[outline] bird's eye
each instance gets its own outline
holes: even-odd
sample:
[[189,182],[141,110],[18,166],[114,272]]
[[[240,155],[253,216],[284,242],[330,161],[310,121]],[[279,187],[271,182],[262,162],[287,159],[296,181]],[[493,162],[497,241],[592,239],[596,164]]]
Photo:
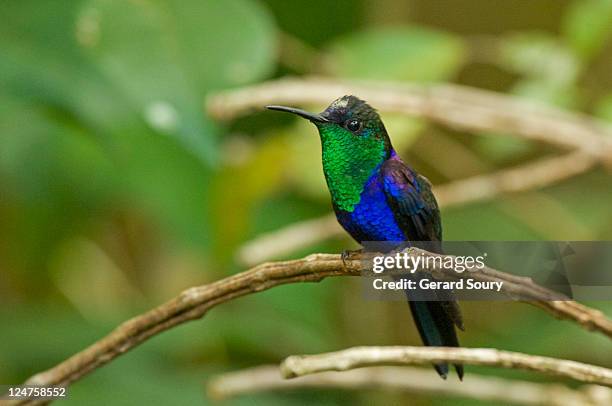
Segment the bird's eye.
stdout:
[[349,119],[345,124],[346,128],[350,131],[355,132],[359,131],[361,128],[361,123],[359,120],[353,119]]

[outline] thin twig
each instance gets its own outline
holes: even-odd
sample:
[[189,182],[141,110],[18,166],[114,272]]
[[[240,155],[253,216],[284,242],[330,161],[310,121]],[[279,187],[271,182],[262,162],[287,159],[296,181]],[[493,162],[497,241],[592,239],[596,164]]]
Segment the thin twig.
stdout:
[[[593,156],[582,151],[568,153],[559,157],[547,158],[489,174],[470,177],[433,187],[440,207],[448,207],[492,199],[503,194],[521,192],[546,186],[580,174],[589,170],[599,162]],[[263,234],[244,244],[237,252],[237,259],[241,264],[252,265],[283,256],[312,245],[320,241],[342,235],[343,231],[338,224],[333,213],[318,218],[294,223],[277,230]]]
[[344,371],[360,367],[384,365],[423,365],[440,362],[445,362],[528,370],[572,379],[583,382],[608,386],[612,386],[612,370],[598,366],[572,361],[487,348],[426,347],[356,347],[340,351],[314,355],[290,356],[281,363],[281,375],[286,378],[292,378],[325,371]]
[[[265,290],[282,284],[319,281],[327,277],[336,276],[359,275],[364,265],[363,260],[371,257],[359,256],[343,261],[339,255],[327,254],[313,254],[302,259],[280,262],[265,263],[244,272],[231,276],[210,284],[188,289],[175,298],[155,308],[120,325],[108,335],[77,354],[48,370],[37,374],[27,380],[25,384],[40,385],[58,385],[67,386],[159,333],[189,321],[201,318],[209,310],[217,305],[248,294]],[[476,281],[503,281],[501,292],[512,298],[517,298],[542,308],[558,318],[574,321],[586,329],[601,332],[612,338],[612,321],[606,318],[603,313],[569,300],[553,301],[563,299],[560,295],[536,284],[527,278],[523,278],[504,273],[486,267],[478,272],[466,272],[462,274],[441,269],[432,269],[431,273],[435,276],[443,275],[448,278],[471,278]],[[409,255],[430,256],[437,255],[414,248],[406,250]],[[40,402],[25,400],[10,404],[35,404]]]
[[332,213],[312,219],[295,222],[275,230],[265,233],[260,234],[252,240],[246,242],[237,250],[235,258],[241,264],[245,266],[252,266],[259,263],[279,258],[288,255],[301,249],[307,248],[319,242],[332,238],[338,237],[346,233],[338,223],[334,214]]
[[492,199],[504,194],[521,192],[544,187],[586,172],[597,164],[597,160],[582,151],[578,151],[551,158],[545,158],[489,174],[475,176],[465,179],[453,181],[446,184],[435,187],[434,192],[441,207],[447,207]]
[[[184,291],[175,298],[143,314],[124,322],[102,339],[50,369],[30,377],[25,384],[50,386],[51,385],[66,386],[99,368],[157,334],[186,322],[204,317],[208,310],[220,304],[245,295],[265,290],[283,284],[305,282],[317,282],[329,276],[350,275],[359,275],[360,261],[346,261],[344,267],[339,255],[325,254],[313,254],[298,260],[262,264],[244,272],[231,276],[210,284],[191,288]],[[6,404],[17,405],[29,405],[45,403],[37,400],[23,400]]]
[[[311,81],[286,81],[267,84],[211,99],[208,111],[220,118],[226,118],[271,103],[311,103],[324,104],[343,93],[357,93],[382,110],[419,115],[449,126],[465,130],[511,132],[521,136],[577,150],[577,152],[489,175],[478,176],[439,187],[436,193],[442,205],[459,204],[493,197],[501,193],[525,190],[544,186],[586,171],[600,160],[609,159],[612,150],[608,141],[600,137],[610,131],[583,116],[562,112],[491,93],[453,86],[439,86],[431,88],[405,87],[358,87],[367,85],[341,84],[315,80]],[[402,362],[415,363],[428,363],[442,360],[487,365],[499,365],[540,371],[586,381],[612,385],[612,371],[602,368],[574,362],[487,349],[476,349],[477,353],[466,354],[467,349],[424,349],[443,353],[430,353],[428,358],[422,348],[402,348]],[[330,215],[309,223],[303,223],[284,232],[283,236],[306,235],[308,240],[316,241],[322,236],[338,234],[340,230]],[[579,316],[586,309],[574,302],[551,302],[534,300],[530,302],[546,309],[554,314],[568,316],[581,323],[590,318]],[[361,374],[344,378],[344,385],[372,384],[374,377],[361,371],[351,371]],[[580,397],[581,393],[564,392],[557,404],[587,404],[588,399]],[[330,384],[338,385],[339,374],[334,378],[318,375],[311,382],[303,381],[294,385]],[[320,369],[343,370],[352,367],[345,357]],[[386,360],[377,353],[373,358],[352,360],[354,365],[372,365]],[[554,403],[553,392],[539,391],[540,399],[526,404]],[[290,375],[297,374],[292,360],[301,364],[305,359],[291,357],[283,365]],[[610,324],[608,319],[602,324],[588,322],[582,326],[589,328],[604,328],[610,337]],[[520,389],[510,387],[504,381],[503,386],[513,394],[529,393],[524,386]],[[397,354],[392,354],[386,361],[397,363]],[[491,388],[490,383],[477,385],[478,388]],[[363,349],[347,350],[351,356]],[[277,245],[269,235],[265,241]],[[514,278],[509,278],[520,285],[524,281]],[[401,379],[401,382],[414,382],[413,379]],[[253,246],[250,252],[262,252]],[[499,273],[492,270],[491,274],[500,277]],[[257,387],[266,387],[260,380]],[[268,382],[278,383],[278,378]],[[285,248],[287,239],[283,238]]]
[[587,116],[557,109],[532,101],[489,91],[457,85],[434,85],[424,86],[393,82],[352,82],[318,78],[281,79],[234,90],[225,91],[209,96],[206,106],[208,113],[215,118],[227,120],[257,110],[261,110],[265,105],[283,103],[295,105],[311,104],[326,105],[332,100],[345,94],[357,94],[382,111],[420,116],[450,127],[470,131],[493,131],[507,133],[575,150],[581,150],[601,159],[612,159],[612,130],[604,124]]
[[208,396],[216,400],[221,400],[237,396],[269,391],[284,391],[300,389],[331,389],[362,390],[366,389],[397,390],[439,396],[463,397],[485,401],[519,405],[572,406],[576,405],[599,406],[612,404],[612,389],[596,385],[585,385],[575,390],[560,384],[539,383],[496,377],[490,377],[470,372],[468,377],[462,382],[455,380],[442,381],[432,369],[386,366],[368,367],[342,372],[323,372],[295,378],[288,380],[281,377],[278,365],[267,365],[236,372],[227,373],[215,377],[206,385]]
[[[419,116],[450,127],[472,132],[492,131],[510,134],[573,150],[570,154],[557,158],[548,159],[489,175],[481,175],[439,187],[439,200],[442,205],[458,204],[493,198],[503,193],[522,191],[545,186],[585,172],[600,162],[612,166],[612,128],[592,117],[557,109],[543,104],[513,96],[457,85],[410,85],[405,83],[349,81],[319,78],[286,78],[243,88],[225,91],[208,96],[206,107],[208,113],[215,118],[227,120],[257,110],[268,104],[289,104],[293,105],[312,104],[324,105],[344,94],[357,94],[382,111]],[[340,235],[342,229],[332,222],[330,215],[310,221],[297,223],[275,232],[269,233],[245,244],[238,254],[239,261],[247,265],[278,257],[308,246],[323,239]],[[257,258],[256,262],[249,262],[248,258]]]

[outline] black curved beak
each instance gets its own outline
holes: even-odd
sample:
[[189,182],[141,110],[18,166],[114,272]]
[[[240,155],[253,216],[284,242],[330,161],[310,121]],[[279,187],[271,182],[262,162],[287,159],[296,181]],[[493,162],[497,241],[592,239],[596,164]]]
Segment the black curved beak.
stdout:
[[298,115],[314,123],[324,123],[330,121],[325,118],[319,114],[312,113],[299,109],[290,107],[273,105],[269,105],[265,107],[270,110],[274,110],[279,111],[286,112]]

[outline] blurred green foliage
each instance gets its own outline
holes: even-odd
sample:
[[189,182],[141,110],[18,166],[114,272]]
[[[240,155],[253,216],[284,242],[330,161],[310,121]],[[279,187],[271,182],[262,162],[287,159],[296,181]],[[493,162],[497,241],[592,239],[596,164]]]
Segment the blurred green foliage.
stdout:
[[442,32],[416,27],[406,27],[394,28],[374,29],[354,32],[332,43],[326,63],[326,69],[331,75],[350,78],[415,81],[441,81],[449,78],[457,71],[464,57],[464,51],[461,41],[456,37]]
[[[329,212],[329,201],[320,168],[319,141],[308,124],[263,113],[222,125],[204,115],[204,99],[212,91],[245,85],[288,74],[425,82],[452,82],[509,93],[612,120],[612,0],[511,1],[430,2],[422,0],[347,1],[163,0],[68,0],[45,1],[24,0],[0,2],[0,324],[0,382],[16,383],[85,347],[124,319],[157,304],[189,286],[205,283],[243,269],[233,259],[242,243],[265,232]],[[216,373],[279,360],[289,354],[332,350],[359,344],[415,344],[419,342],[402,303],[363,303],[355,281],[331,280],[318,285],[286,286],[241,299],[214,310],[201,321],[167,332],[74,385],[70,398],[59,404],[143,404],[150,401],[185,404],[206,402],[200,384]],[[502,199],[443,211],[446,239],[612,239],[612,179],[603,169],[548,188]],[[495,134],[468,135],[430,125],[420,119],[384,114],[396,146],[408,161],[437,183],[484,172],[554,153],[550,148]],[[521,305],[464,303],[467,329],[461,340],[468,346],[489,346],[612,364],[605,339]],[[259,395],[252,399],[264,404],[359,403],[405,401],[404,395],[317,391]],[[337,252],[354,244],[346,238],[320,243],[307,251]],[[445,399],[410,396],[412,404],[442,404]],[[516,376],[515,372],[486,370],[495,374]],[[250,404],[250,399],[240,398],[227,403]],[[611,303],[597,303],[600,308],[612,312]]]

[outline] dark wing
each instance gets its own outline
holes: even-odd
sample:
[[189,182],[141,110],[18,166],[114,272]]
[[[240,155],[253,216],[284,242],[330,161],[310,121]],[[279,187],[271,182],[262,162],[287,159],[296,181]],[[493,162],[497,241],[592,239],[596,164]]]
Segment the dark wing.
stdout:
[[[430,251],[442,253],[441,246],[442,230],[439,209],[428,180],[413,171],[402,162],[391,158],[382,165],[380,175],[387,201],[393,212],[397,223],[410,241],[434,241],[434,244],[427,244],[422,247]],[[458,341],[452,324],[463,330],[463,324],[460,310],[451,290],[436,290],[437,301],[411,301],[410,306],[421,337],[426,345],[435,345],[458,346]],[[436,364],[436,368],[442,376],[446,375],[447,368],[446,364]],[[461,365],[455,365],[458,373],[462,376],[463,370]],[[419,278],[423,275],[415,275],[411,278]]]
[[[442,231],[439,208],[431,189],[431,185],[427,179],[412,170],[400,160],[389,159],[381,167],[381,176],[387,201],[395,216],[396,221],[402,230],[408,237],[410,241],[442,241]],[[444,309],[457,327],[464,329],[460,311],[450,291],[436,291],[438,298]],[[427,244],[421,248],[435,252],[442,253],[441,244]]]
[[380,175],[387,201],[395,216],[396,221],[410,241],[442,241],[442,232],[439,209],[429,183],[427,179],[417,174],[399,160],[389,159],[382,165]]

